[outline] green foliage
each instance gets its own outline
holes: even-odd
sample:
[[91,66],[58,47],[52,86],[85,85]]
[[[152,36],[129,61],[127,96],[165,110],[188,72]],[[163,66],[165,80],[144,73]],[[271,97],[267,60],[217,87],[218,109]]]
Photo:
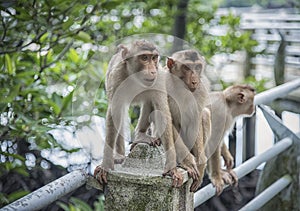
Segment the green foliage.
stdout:
[[[85,202],[77,198],[71,197],[70,202],[71,203],[67,204],[61,202],[57,202],[58,205],[65,211],[93,211],[92,207],[90,206]],[[104,196],[102,195],[101,194],[98,198],[98,200],[94,202],[94,210],[100,211],[104,211]]]
[[12,193],[7,195],[7,194],[0,193],[0,203],[3,204],[9,204],[7,203],[12,202],[30,193],[29,191],[19,190],[17,191],[16,191]]
[[257,94],[258,93],[268,90],[266,89],[268,89],[266,85],[269,81],[270,83],[270,79],[265,78],[258,80],[253,76],[248,76],[250,77],[245,78],[244,83],[251,85],[255,88]]
[[[265,78],[259,80],[254,77],[256,76],[248,76],[248,77],[244,79],[241,83],[242,84],[247,84],[253,86],[255,89],[256,93],[259,93],[264,91],[268,89],[267,87],[267,83],[271,81],[270,80]],[[220,80],[221,85],[223,90],[232,85],[234,85],[234,83],[228,83],[222,80]]]
[[[218,7],[212,3],[204,3],[204,1],[192,1],[189,5],[188,19],[187,30],[187,34],[186,39],[201,51],[204,56],[209,60],[211,57],[217,53],[233,53],[238,50],[245,50],[250,53],[252,53],[252,48],[258,45],[258,42],[252,39],[251,38],[251,32],[247,31],[243,31],[239,28],[240,24],[240,17],[235,16],[231,13],[217,18],[213,15]],[[213,35],[208,31],[213,27],[218,28],[222,28],[226,35],[219,36]]]

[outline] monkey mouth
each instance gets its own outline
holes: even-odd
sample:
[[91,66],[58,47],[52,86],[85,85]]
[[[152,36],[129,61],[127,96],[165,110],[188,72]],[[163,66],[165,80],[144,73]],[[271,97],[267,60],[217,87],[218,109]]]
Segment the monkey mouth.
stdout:
[[196,89],[197,88],[189,88],[191,92],[194,92]]
[[154,78],[144,78],[145,81],[150,82],[152,82],[156,79]]

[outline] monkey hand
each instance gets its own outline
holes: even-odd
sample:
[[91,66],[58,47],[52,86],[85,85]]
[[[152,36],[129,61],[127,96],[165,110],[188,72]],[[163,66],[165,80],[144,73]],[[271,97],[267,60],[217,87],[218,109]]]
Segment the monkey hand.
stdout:
[[107,183],[107,171],[103,169],[104,168],[100,165],[99,165],[95,168],[94,172],[94,176],[99,182],[101,184]]
[[235,188],[238,184],[238,177],[235,172],[231,169],[229,170],[226,171],[230,174],[230,175],[232,179],[232,180],[231,184],[235,186]]
[[186,156],[184,160],[180,162],[179,166],[186,170],[188,173],[189,177],[190,177],[194,180],[198,180],[199,178],[199,174],[197,168],[196,162],[194,156],[192,154],[188,154],[190,155]]
[[232,156],[230,155],[226,155],[228,156],[224,157],[224,162],[227,169],[228,170],[232,169],[234,165],[234,160]]
[[172,179],[173,180],[172,185],[174,187],[178,187],[182,186],[183,182],[183,178],[181,174],[181,173],[178,172],[176,167],[172,169],[164,173],[163,172],[163,176],[170,176]]
[[222,193],[224,185],[224,182],[222,176],[218,176],[216,175],[211,178],[211,182],[216,189],[216,195],[218,196]]

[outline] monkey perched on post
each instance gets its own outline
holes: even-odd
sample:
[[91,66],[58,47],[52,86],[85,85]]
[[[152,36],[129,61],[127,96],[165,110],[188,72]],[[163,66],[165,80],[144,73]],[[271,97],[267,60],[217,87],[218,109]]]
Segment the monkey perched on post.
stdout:
[[207,79],[203,73],[206,64],[204,59],[196,50],[184,50],[174,53],[167,61],[167,68],[173,76],[168,79],[169,104],[172,117],[173,127],[173,134],[175,142],[177,160],[180,165],[181,166],[188,171],[189,175],[194,179],[190,189],[194,193],[201,184],[207,160],[204,150],[204,143],[210,134],[210,114],[208,110],[204,108],[208,95],[209,84]]
[[[163,121],[159,122],[157,115],[153,115],[153,121],[158,132],[155,135],[160,138],[166,153],[166,161],[163,175],[170,175],[173,179],[173,186],[177,187],[181,185],[183,180],[182,175],[176,171],[176,156],[173,138],[172,127],[172,122],[165,85],[165,74],[159,70],[159,52],[153,44],[146,40],[132,42],[129,46],[120,45],[117,53],[112,58],[109,64],[106,76],[106,87],[108,99],[108,108],[106,118],[106,139],[105,143],[103,161],[101,165],[97,166],[94,172],[94,176],[98,179],[100,183],[107,183],[107,171],[114,168],[114,153],[125,156],[124,141],[124,125],[128,118],[128,111],[130,104],[134,103],[141,105],[140,115],[136,129],[136,140],[139,141],[139,133],[145,133],[150,124],[148,120],[152,110],[160,111],[164,116]],[[155,144],[155,139],[150,138],[140,141]]]
[[[240,116],[250,116],[255,112],[255,107],[253,102],[255,94],[254,88],[248,85],[235,85],[229,87],[223,91],[213,92],[210,93],[210,98],[209,105],[206,107],[209,108],[211,112],[211,125],[214,132],[211,133],[211,136],[206,144],[206,154],[208,158],[208,172],[212,183],[216,188],[216,194],[218,195],[223,191],[224,181],[226,184],[237,183],[238,179],[236,175],[232,170],[233,164],[233,158],[225,144],[223,140],[225,134],[233,128],[236,118]],[[221,169],[221,165],[220,160],[221,155],[223,156],[225,163],[226,168],[227,166],[227,171]]]

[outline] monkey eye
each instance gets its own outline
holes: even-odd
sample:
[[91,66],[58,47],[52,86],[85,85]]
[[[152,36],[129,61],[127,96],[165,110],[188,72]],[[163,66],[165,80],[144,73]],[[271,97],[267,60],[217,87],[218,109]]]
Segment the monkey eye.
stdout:
[[140,57],[142,61],[147,61],[148,60],[148,56],[144,54],[145,55],[141,55]]
[[196,70],[201,70],[202,69],[202,65],[201,64],[197,64],[195,67]]
[[182,65],[183,70],[185,71],[189,71],[191,69],[186,65]]
[[152,55],[152,60],[156,61],[157,59],[158,61],[158,55],[154,55],[153,57]]

